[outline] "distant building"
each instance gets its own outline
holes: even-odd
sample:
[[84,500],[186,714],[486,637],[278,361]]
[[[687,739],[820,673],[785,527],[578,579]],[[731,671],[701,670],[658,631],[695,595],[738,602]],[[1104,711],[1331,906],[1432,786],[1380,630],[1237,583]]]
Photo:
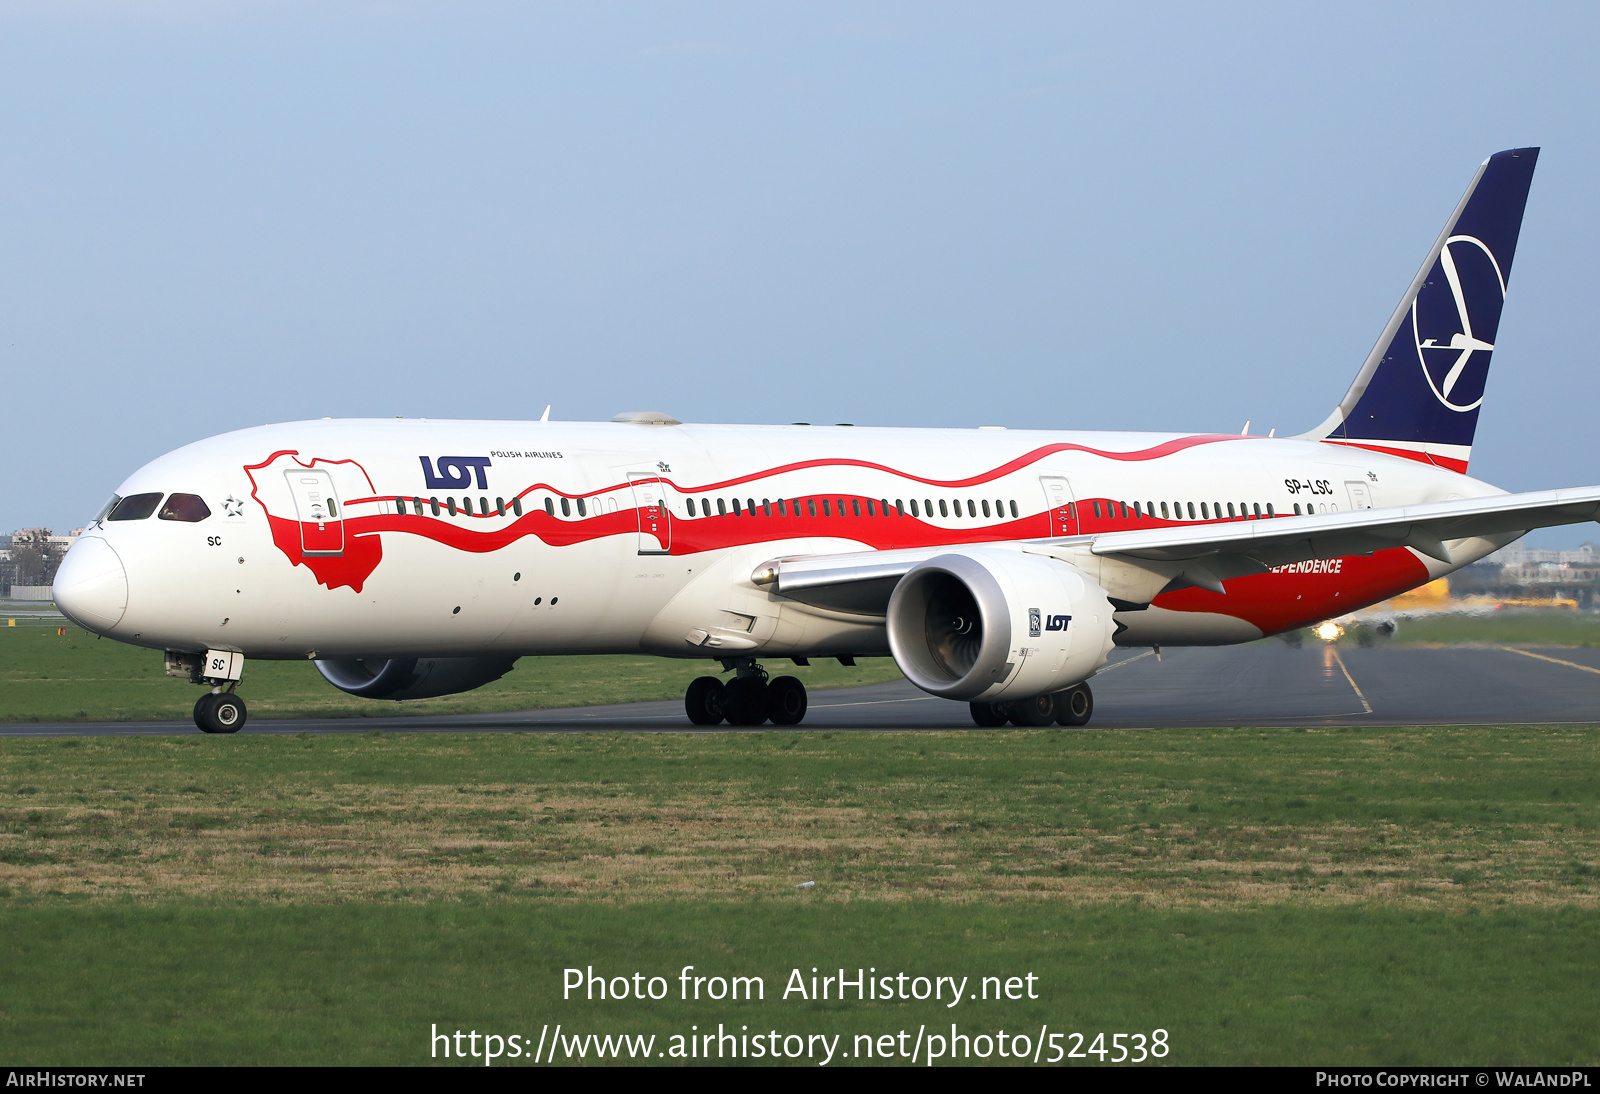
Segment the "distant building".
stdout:
[[1515,543],[1452,575],[1452,589],[1461,592],[1473,592],[1512,597],[1568,597],[1577,601],[1582,608],[1591,609],[1600,606],[1600,544],[1588,542],[1575,550],[1532,549]]
[[43,526],[17,529],[11,534],[6,549],[0,552],[0,596],[21,595],[14,592],[13,586],[48,588],[53,581],[59,562],[82,532],[83,528],[75,529],[64,535],[57,535]]

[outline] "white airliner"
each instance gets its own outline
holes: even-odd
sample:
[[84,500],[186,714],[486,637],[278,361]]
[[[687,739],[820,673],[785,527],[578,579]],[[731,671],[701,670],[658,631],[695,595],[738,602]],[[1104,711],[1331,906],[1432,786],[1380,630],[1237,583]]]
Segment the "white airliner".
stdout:
[[195,442],[132,473],[60,565],[54,598],[71,620],[106,637],[165,651],[169,673],[206,686],[194,718],[206,732],[235,732],[247,716],[237,688],[248,659],[311,659],[335,688],[375,699],[403,700],[465,691],[501,677],[521,655],[639,653],[719,661],[730,682],[703,675],[687,689],[686,714],[694,724],[798,724],[806,710],[805,688],[792,676],[769,680],[760,660],[892,656],[909,681],[932,695],[968,702],[978,725],[1086,724],[1093,710],[1088,682],[1116,646],[1238,643],[1340,616],[1450,572],[1538,527],[1592,520],[1600,513],[1600,486],[1509,495],[1465,473],[1537,149],[1503,151],[1484,162],[1340,405],[1319,427],[1298,437],[684,424],[662,413],[625,413],[607,424],[536,421],[326,420],[262,426]]

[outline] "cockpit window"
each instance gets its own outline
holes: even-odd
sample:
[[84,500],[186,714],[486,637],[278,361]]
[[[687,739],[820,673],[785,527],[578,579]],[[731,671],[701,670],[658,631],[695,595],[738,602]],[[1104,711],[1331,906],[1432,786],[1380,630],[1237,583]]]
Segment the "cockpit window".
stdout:
[[101,524],[107,517],[121,499],[121,496],[114,494],[93,519],[89,524],[92,526]]
[[158,514],[158,519],[188,522],[199,522],[209,517],[211,512],[203,499],[196,495],[183,493],[174,493],[168,497],[167,501]]
[[124,497],[113,507],[107,519],[111,521],[129,521],[146,519],[154,512],[163,495],[158,492],[137,494]]

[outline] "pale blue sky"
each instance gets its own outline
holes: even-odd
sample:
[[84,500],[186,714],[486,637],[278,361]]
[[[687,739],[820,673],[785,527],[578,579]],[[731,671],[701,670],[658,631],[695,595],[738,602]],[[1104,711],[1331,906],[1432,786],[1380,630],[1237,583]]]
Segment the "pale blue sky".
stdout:
[[[0,526],[82,524],[131,468],[186,441],[247,424],[327,415],[530,416],[604,420],[622,409],[659,408],[686,420],[1036,427],[1301,431],[1336,403],[1479,161],[1502,147],[1543,146],[1472,461],[1474,474],[1514,490],[1598,482],[1594,296],[1599,289],[1600,7],[1593,4],[659,4],[0,2],[0,367],[7,404]],[[1592,526],[1543,534],[1536,542],[1567,545],[1598,534]]]

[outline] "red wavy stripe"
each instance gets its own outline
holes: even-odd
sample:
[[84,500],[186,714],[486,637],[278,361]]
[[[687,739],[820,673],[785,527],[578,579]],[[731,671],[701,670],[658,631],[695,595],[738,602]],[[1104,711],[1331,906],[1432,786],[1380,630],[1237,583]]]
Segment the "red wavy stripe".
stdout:
[[1467,473],[1468,461],[1435,454],[1340,439],[1328,438],[1324,443],[1356,448],[1404,458],[1417,462],[1438,467],[1462,474]]

